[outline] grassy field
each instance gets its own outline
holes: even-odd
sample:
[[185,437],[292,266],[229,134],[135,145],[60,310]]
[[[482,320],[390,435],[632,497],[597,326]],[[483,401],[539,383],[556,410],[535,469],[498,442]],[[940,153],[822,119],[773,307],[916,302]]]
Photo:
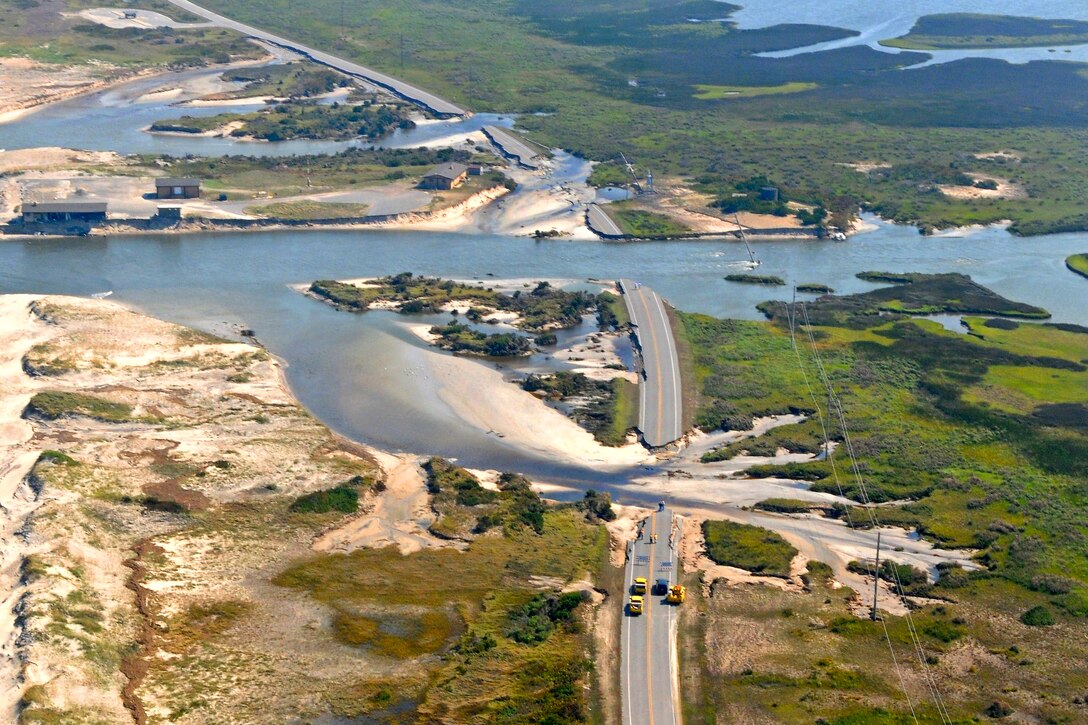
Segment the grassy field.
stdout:
[[[1045,600],[1045,595],[1020,589],[997,578],[983,577],[958,587],[939,588],[936,595],[950,600],[925,606],[912,614],[921,649],[915,650],[905,618],[887,616],[882,624],[856,617],[849,609],[851,589],[829,587],[826,567],[814,566],[806,578],[806,591],[794,594],[769,587],[714,587],[712,597],[681,610],[681,636],[685,638],[682,685],[687,721],[715,723],[749,722],[861,724],[913,723],[912,705],[920,722],[939,722],[933,691],[938,690],[953,722],[991,722],[988,712],[995,702],[1022,718],[1053,722],[1078,722],[1082,717],[1081,693],[1088,685],[1088,677],[1068,670],[1068,657],[1076,657],[1079,646],[1060,626],[1027,626],[1020,618]],[[884,627],[901,656],[892,664]]]
[[[719,18],[730,9],[700,0],[579,3],[568,0],[548,5],[515,0],[484,4],[430,0],[364,1],[356,4],[341,38],[339,5],[331,0],[317,0],[302,12],[283,0],[214,0],[217,9],[357,59],[445,95],[477,111],[548,112],[519,119],[519,130],[538,143],[573,150],[595,160],[613,160],[623,151],[639,168],[661,178],[678,175],[693,183],[728,184],[763,173],[795,200],[830,205],[837,199],[865,200],[868,207],[890,218],[931,228],[1014,219],[1013,231],[1029,235],[1088,226],[1088,158],[1085,117],[1079,106],[1088,82],[1076,64],[1046,63],[1011,65],[998,61],[968,60],[902,73],[898,67],[926,59],[923,53],[888,55],[862,46],[781,59],[758,57],[757,53],[847,37],[852,31],[810,26],[782,26],[742,32],[717,22],[689,23],[687,18]],[[958,199],[934,190],[949,168],[1015,180],[1028,191],[1028,198]],[[699,99],[697,86],[796,89],[797,84],[816,84],[805,92]],[[984,156],[1000,149],[1015,149],[1019,162]],[[890,171],[863,172],[849,164],[880,164]]]
[[907,35],[893,39],[880,41],[882,45],[910,50],[926,50],[992,48],[1073,45],[1088,43],[1088,22],[1069,20],[1054,20],[1026,17],[964,13],[948,13],[921,17]]
[[1072,271],[1083,276],[1088,277],[1088,253],[1072,255],[1066,259],[1066,266]]
[[[97,3],[81,0],[0,0],[0,56],[28,57],[44,63],[67,64],[106,64],[130,69],[159,66],[168,67],[202,66],[211,63],[225,63],[234,59],[262,57],[265,52],[235,33],[215,28],[178,29],[111,29],[73,15],[80,10],[101,7]],[[185,14],[166,2],[141,3],[141,8],[157,10],[175,18]]]
[[795,93],[816,89],[818,85],[814,83],[793,82],[775,86],[734,86],[695,84],[696,93],[694,97],[701,100],[715,100]]

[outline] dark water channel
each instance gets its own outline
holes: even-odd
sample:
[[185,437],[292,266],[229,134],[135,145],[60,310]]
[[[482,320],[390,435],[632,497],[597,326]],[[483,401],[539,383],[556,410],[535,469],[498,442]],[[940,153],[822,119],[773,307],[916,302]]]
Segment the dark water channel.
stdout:
[[[679,308],[721,316],[756,319],[755,303],[768,298],[788,299],[788,288],[766,288],[725,282],[722,278],[744,254],[736,242],[712,241],[619,244],[529,239],[472,234],[378,231],[309,231],[0,241],[0,291],[87,295],[112,289],[114,297],[165,319],[221,332],[233,325],[253,328],[262,342],[288,363],[287,378],[300,400],[323,421],[349,437],[387,449],[451,456],[472,467],[519,470],[543,479],[606,483],[624,478],[614,473],[577,469],[521,451],[510,444],[464,424],[419,375],[430,352],[404,325],[405,316],[388,313],[345,314],[300,295],[287,285],[316,279],[374,276],[406,271],[450,277],[601,279],[634,278],[654,287]],[[783,241],[758,245],[762,273],[778,275],[792,282],[821,282],[845,293],[872,288],[852,275],[863,270],[963,272],[1007,297],[1047,307],[1058,322],[1088,322],[1088,284],[1064,268],[1064,256],[1088,249],[1088,234],[1072,234],[1020,240],[995,227],[960,238],[923,238],[910,228],[883,225],[846,243]]]

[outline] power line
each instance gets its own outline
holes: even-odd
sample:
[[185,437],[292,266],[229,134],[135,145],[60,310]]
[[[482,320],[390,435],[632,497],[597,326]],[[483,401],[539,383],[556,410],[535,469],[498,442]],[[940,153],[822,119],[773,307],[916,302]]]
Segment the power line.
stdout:
[[[829,377],[813,335],[806,307],[802,301],[801,310],[817,369],[828,392],[830,406],[840,425],[844,444],[865,510],[871,526],[880,527],[879,519],[873,506],[854,450],[841,400],[834,392]],[[909,608],[904,617],[923,675],[923,680],[932,695],[942,722],[951,723],[941,692],[929,665]],[[905,592],[897,567],[893,564],[889,567],[895,585],[899,592]],[[879,569],[873,575],[879,577]]]
[[[824,432],[825,450],[828,451],[827,459],[831,466],[831,474],[841,499],[846,499],[839,476],[839,470],[830,454],[830,447],[827,443],[830,437],[830,426],[831,412],[829,404],[826,414],[822,413],[803,361],[801,357],[801,351],[796,340],[796,306],[783,304],[787,310],[786,317],[790,324],[790,339],[793,349],[793,353],[798,359],[798,366],[801,370],[801,377],[815,408],[817,417]],[[880,623],[888,643],[888,652],[895,670],[895,675],[899,680],[899,688],[903,693],[903,697],[915,723],[918,723],[918,716],[914,709],[914,703],[911,699],[911,693],[906,688],[906,680],[903,676],[903,670],[895,653],[895,648],[891,640],[891,633],[888,629],[888,623],[881,618]],[[850,506],[845,506],[846,526],[854,528]],[[874,582],[878,580],[878,572],[873,572]],[[813,336],[809,330],[809,340]],[[830,394],[828,400],[830,404]]]

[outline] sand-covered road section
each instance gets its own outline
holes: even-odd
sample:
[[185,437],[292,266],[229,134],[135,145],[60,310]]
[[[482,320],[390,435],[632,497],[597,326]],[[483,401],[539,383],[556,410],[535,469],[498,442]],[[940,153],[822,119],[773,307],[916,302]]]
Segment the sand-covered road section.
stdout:
[[[279,363],[262,350],[149,318],[107,301],[58,297],[0,296],[0,522],[4,543],[0,573],[0,722],[14,722],[17,708],[53,722],[278,722],[327,716],[331,693],[349,697],[362,680],[410,674],[423,665],[382,660],[365,649],[338,644],[333,631],[334,613],[324,604],[272,581],[292,564],[315,556],[313,542],[345,521],[343,513],[299,513],[290,507],[300,496],[353,482],[363,491],[364,515],[390,514],[389,530],[421,510],[420,484],[414,459],[386,457],[335,436],[297,403],[283,382]],[[384,502],[378,481],[385,479],[395,496]]]

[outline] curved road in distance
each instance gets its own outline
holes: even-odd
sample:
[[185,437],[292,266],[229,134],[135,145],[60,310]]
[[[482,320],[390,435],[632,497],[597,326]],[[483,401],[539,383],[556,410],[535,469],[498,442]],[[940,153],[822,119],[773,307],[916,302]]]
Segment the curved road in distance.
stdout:
[[438,114],[448,116],[469,116],[468,111],[448,101],[402,81],[366,67],[228,18],[213,12],[186,0],[167,0],[173,5],[205,18],[215,24],[281,47],[297,52],[316,62],[323,64],[350,75],[362,78],[390,90],[399,96],[424,107]]
[[640,348],[645,378],[639,385],[640,395],[639,427],[646,445],[652,448],[662,447],[677,440],[683,435],[681,381],[677,351],[665,305],[660,296],[651,289],[632,280],[622,279],[620,285],[629,313],[636,328],[636,334]]
[[[625,610],[621,631],[622,725],[683,725],[679,710],[678,663],[676,647],[677,614],[675,606],[666,603],[664,593],[649,591],[644,597],[644,614],[631,617]],[[676,582],[676,565],[673,559],[673,512],[668,508],[653,513],[644,523],[638,539],[629,545],[625,576],[628,593],[636,575],[646,577],[651,588],[658,578],[666,579],[670,586]],[[651,534],[656,534],[656,542],[652,541]]]

